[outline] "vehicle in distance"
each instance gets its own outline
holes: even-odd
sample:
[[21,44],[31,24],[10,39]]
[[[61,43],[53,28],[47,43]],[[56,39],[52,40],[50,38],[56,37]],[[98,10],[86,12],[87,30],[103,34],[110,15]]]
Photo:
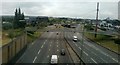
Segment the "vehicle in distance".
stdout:
[[73,36],[73,41],[77,42],[75,41],[77,41],[77,36]]
[[65,55],[65,49],[61,49],[61,55]]
[[52,55],[51,60],[51,64],[57,64],[58,62],[58,56],[56,55]]

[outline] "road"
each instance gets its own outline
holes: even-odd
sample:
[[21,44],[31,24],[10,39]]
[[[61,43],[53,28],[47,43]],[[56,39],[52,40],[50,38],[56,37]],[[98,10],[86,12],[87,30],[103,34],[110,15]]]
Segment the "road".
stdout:
[[[17,62],[18,63],[41,63],[41,65],[43,64],[47,64],[49,65],[50,61],[51,55],[56,54],[58,55],[59,59],[59,63],[63,63],[72,64],[73,62],[65,45],[64,37],[66,38],[69,43],[72,47],[77,53],[84,62],[85,64],[86,62],[86,65],[91,63],[97,65],[101,65],[101,63],[109,65],[113,65],[114,64],[118,65],[119,60],[118,59],[119,54],[118,56],[116,53],[109,51],[109,50],[98,45],[94,42],[93,42],[88,39],[84,37],[84,40],[82,37],[82,34],[78,32],[74,33],[72,29],[64,28],[60,29],[57,29],[49,30],[49,32],[46,32],[42,34],[42,36],[35,41],[29,45],[26,51],[20,58]],[[64,48],[66,50],[66,54],[65,56],[61,56],[60,54],[60,50]],[[78,36],[78,41],[76,42],[73,41],[73,36],[76,35]],[[82,43],[82,38],[84,41],[83,42],[85,43]],[[59,34],[57,35],[56,33],[58,32]]]
[[[39,38],[28,46],[27,50],[25,52],[20,58],[17,62],[18,63],[40,63],[42,65],[42,64],[46,65],[45,64],[49,65],[51,57],[51,56],[55,54],[58,55],[59,61],[59,63],[65,63],[63,64],[72,63],[74,62],[72,61],[68,51],[66,47],[64,39],[63,32],[61,31],[62,32],[58,32],[59,33],[58,35],[56,34],[57,32],[47,32],[43,33],[40,38]],[[61,49],[65,49],[66,53],[65,57],[64,55],[63,57],[60,53]]]
[[[78,32],[75,33],[70,31],[73,31],[70,29],[66,29],[68,28],[64,29],[66,32],[65,31],[65,36],[68,41],[70,44],[79,55],[85,63],[90,64],[88,63],[100,64],[101,63],[108,64],[112,65],[113,63],[118,65],[119,59],[118,61],[118,57],[119,55],[108,50],[100,46],[95,43],[84,37],[83,41],[84,40],[82,44],[82,35],[82,34]],[[72,39],[74,35],[78,36],[78,42],[74,42]],[[66,31],[68,30],[68,32]]]

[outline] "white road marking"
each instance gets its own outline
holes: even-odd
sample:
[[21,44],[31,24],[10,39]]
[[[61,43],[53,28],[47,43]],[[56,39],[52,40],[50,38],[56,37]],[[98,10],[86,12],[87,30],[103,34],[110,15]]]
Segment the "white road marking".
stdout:
[[51,43],[52,43],[52,42],[51,41]]
[[43,48],[43,45],[40,47]]
[[80,46],[79,49],[81,50]]
[[58,45],[57,46],[58,48]]
[[45,45],[45,42],[44,43]]
[[49,50],[50,52],[50,49]]
[[33,63],[36,61],[37,57],[38,56],[36,56],[33,61]]
[[32,46],[34,43],[33,41]]
[[88,57],[88,55],[84,50],[83,53],[85,53]]
[[74,41],[73,43],[75,43]]
[[114,61],[118,62],[116,59],[112,58]]
[[76,44],[75,44],[76,46],[78,45]]
[[106,60],[103,59],[103,58],[99,58],[101,59],[106,63],[107,63]]
[[51,48],[51,43],[50,46]]
[[46,39],[46,41],[47,41],[47,40]]
[[96,63],[97,63],[92,57],[91,59]]
[[92,52],[94,54],[97,56],[96,53]]
[[41,51],[40,49],[38,52],[38,55]]
[[58,48],[57,51],[59,51]]
[[49,58],[49,55],[46,57]]

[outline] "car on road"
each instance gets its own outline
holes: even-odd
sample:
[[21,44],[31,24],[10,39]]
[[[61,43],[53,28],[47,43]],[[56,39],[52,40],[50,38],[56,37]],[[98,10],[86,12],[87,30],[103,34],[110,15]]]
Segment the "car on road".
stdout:
[[65,49],[61,49],[61,55],[65,55]]
[[53,55],[52,54],[50,63],[53,64],[57,64],[58,62],[58,56],[57,55]]
[[78,38],[77,40],[77,36],[73,36],[73,41],[77,42]]

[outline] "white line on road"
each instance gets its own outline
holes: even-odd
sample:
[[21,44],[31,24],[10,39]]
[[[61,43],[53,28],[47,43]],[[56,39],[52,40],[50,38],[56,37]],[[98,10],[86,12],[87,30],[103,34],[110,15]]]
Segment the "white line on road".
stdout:
[[97,63],[92,57],[91,59],[96,63]]
[[40,47],[43,48],[43,45]]
[[58,45],[57,46],[58,48]]
[[38,52],[38,55],[41,51],[40,49]]
[[112,58],[114,61],[118,62],[116,59]]
[[49,55],[46,57],[49,58]]
[[83,53],[85,53],[88,57],[88,54],[87,53],[83,51]]
[[38,56],[36,56],[33,61],[33,63],[36,61],[37,57]]
[[81,50],[80,46],[79,49]]
[[103,59],[103,58],[99,58],[101,59],[106,63],[107,63],[106,60]]
[[75,44],[76,46],[78,45],[76,44]]
[[96,53],[92,52],[94,54],[97,56]]
[[59,51],[58,48],[57,51]]
[[46,39],[46,41],[47,41],[47,40]]
[[50,49],[49,50],[50,52]]
[[74,41],[73,43],[75,43]]
[[33,41],[32,46],[34,43]]
[[45,46],[45,41],[44,44]]
[[50,46],[51,48],[51,43]]

